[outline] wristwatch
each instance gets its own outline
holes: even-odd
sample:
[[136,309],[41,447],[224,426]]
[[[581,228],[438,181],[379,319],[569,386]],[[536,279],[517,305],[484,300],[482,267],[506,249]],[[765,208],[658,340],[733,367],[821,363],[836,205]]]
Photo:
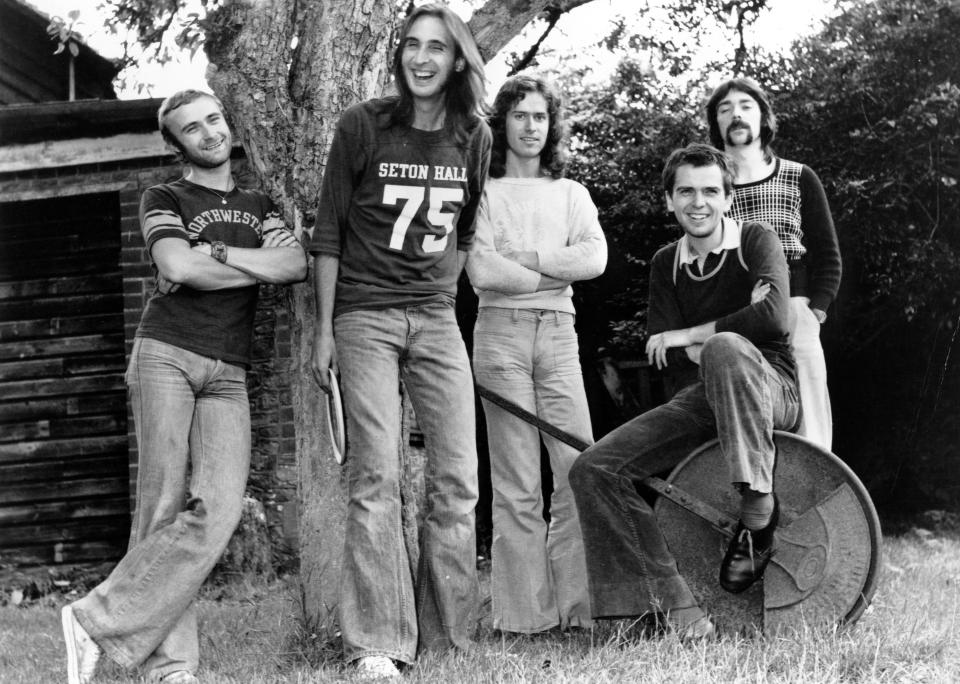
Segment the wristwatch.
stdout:
[[227,260],[227,248],[224,242],[220,241],[215,241],[211,243],[211,256],[218,261],[225,264]]

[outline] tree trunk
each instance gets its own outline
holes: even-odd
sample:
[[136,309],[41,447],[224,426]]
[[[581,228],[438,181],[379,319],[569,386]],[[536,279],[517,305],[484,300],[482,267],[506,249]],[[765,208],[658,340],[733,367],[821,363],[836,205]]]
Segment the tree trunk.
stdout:
[[[265,191],[284,209],[285,217],[302,239],[310,230],[330,141],[341,112],[349,105],[381,94],[388,83],[393,37],[400,20],[393,0],[227,0],[205,20],[205,48],[210,64],[208,82],[230,112],[232,124]],[[296,444],[299,467],[299,546],[305,617],[309,629],[330,633],[335,619],[344,531],[345,473],[334,461],[325,428],[324,406],[309,367],[315,315],[310,274],[308,282],[292,287],[289,302],[292,311],[295,360],[292,382],[296,421]],[[521,27],[551,4],[568,10],[589,0],[491,0],[477,12],[473,27],[484,55],[494,55]],[[404,501],[423,501],[422,478],[406,473]],[[416,549],[416,523],[404,521],[408,548]],[[423,509],[418,505],[405,508],[408,517]],[[405,471],[418,460],[404,459]]]

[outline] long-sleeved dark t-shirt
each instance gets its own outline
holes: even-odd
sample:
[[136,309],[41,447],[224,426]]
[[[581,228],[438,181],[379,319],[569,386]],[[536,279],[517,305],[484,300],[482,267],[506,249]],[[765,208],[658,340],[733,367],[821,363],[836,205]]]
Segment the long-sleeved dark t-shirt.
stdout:
[[[788,267],[777,234],[763,223],[741,223],[725,218],[723,243],[719,249],[709,254],[701,274],[696,262],[684,264],[686,251],[685,237],[659,250],[652,259],[647,331],[651,334],[692,327],[716,320],[716,332],[736,332],[754,344],[772,366],[791,379],[796,379],[795,363],[788,340],[790,311]],[[758,280],[770,284],[770,291],[762,301],[751,305],[751,293]],[[676,367],[690,362],[683,349],[672,349],[668,354],[668,364]]]

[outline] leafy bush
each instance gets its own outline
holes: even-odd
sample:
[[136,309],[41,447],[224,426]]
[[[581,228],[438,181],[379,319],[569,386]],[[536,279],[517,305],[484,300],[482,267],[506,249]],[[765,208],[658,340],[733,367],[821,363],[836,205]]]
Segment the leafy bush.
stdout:
[[[960,45],[960,5],[954,0],[878,0],[850,3],[819,34],[795,44],[790,56],[771,56],[757,49],[741,55],[744,71],[758,79],[772,95],[780,126],[775,148],[780,155],[806,163],[820,175],[830,200],[844,257],[844,282],[824,332],[836,422],[835,450],[861,474],[887,513],[925,507],[959,507],[960,475],[953,465],[960,454],[960,351],[956,345],[960,308]],[[654,68],[633,57],[624,60],[608,85],[573,87],[575,161],[570,174],[590,188],[611,247],[611,261],[606,276],[580,292],[580,309],[593,317],[585,328],[592,343],[615,353],[637,356],[643,343],[649,260],[657,248],[679,234],[665,208],[658,178],[663,160],[671,149],[706,137],[702,105],[722,65],[711,65],[699,75],[681,70],[690,60],[664,52]]]

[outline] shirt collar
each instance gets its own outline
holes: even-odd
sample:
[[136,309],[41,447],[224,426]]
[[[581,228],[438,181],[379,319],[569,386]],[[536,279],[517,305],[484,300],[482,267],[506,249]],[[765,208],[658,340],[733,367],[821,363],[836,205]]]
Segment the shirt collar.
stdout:
[[[722,218],[723,223],[722,227],[723,233],[721,244],[710,252],[718,254],[726,250],[736,249],[740,247],[741,230],[741,226],[740,222],[727,217]],[[697,254],[690,248],[686,233],[680,238],[678,247],[679,253],[679,264],[684,265],[691,264],[697,260]]]

